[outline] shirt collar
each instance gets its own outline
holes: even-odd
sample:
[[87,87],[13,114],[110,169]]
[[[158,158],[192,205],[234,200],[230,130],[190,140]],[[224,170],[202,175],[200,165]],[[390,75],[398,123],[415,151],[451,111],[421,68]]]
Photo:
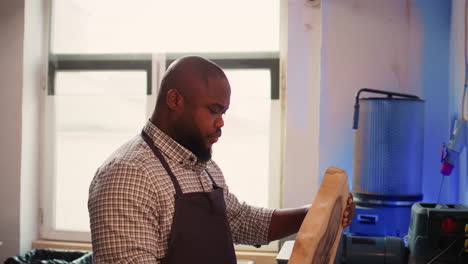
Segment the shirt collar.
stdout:
[[153,140],[155,146],[170,159],[176,162],[180,166],[197,172],[197,174],[206,169],[207,163],[202,161],[199,161],[196,156],[190,151],[181,145],[154,125],[149,119],[142,130]]

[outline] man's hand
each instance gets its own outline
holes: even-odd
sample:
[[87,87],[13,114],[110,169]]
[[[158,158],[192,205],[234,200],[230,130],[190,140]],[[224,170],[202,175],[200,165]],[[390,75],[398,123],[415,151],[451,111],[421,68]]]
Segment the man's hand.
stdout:
[[353,197],[351,193],[350,192],[348,196],[346,208],[343,214],[342,221],[342,226],[345,227],[351,225],[352,219],[354,217],[355,211],[355,205],[353,201]]

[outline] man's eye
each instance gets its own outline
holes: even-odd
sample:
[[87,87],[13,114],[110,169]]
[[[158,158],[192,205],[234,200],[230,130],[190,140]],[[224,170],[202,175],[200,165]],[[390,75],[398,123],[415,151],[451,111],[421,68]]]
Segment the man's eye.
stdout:
[[210,109],[209,110],[211,114],[218,114],[218,112],[214,110]]

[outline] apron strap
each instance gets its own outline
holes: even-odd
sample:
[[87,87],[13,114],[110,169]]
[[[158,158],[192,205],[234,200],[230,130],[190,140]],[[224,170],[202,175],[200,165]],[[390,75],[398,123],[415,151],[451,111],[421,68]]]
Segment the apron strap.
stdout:
[[212,182],[213,186],[214,189],[219,188],[219,185],[217,185],[210,173],[209,173],[207,169],[205,169],[205,171],[209,177]]
[[178,195],[182,194],[182,192],[179,184],[175,176],[169,166],[167,162],[161,153],[159,149],[155,146],[153,140],[146,134],[147,133],[143,131],[142,130],[141,135],[144,140],[151,149],[155,155],[160,161],[163,166],[166,170],[170,177],[176,191],[176,195]]

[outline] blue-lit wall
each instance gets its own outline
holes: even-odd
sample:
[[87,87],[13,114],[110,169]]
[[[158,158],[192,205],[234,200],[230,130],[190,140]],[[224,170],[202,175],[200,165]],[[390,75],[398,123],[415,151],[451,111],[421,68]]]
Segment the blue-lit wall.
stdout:
[[[423,40],[424,44],[423,48],[422,73],[423,96],[426,101],[425,149],[423,179],[423,186],[424,200],[431,202],[437,201],[442,177],[439,172],[440,168],[440,151],[442,143],[448,141],[450,130],[450,93],[449,80],[450,66],[449,62],[450,54],[450,39],[451,1],[439,1],[435,0],[428,1],[420,0],[417,1],[425,31]],[[456,188],[456,174],[451,177],[445,179],[444,186],[440,202],[449,202],[454,203],[458,202],[458,188]]]
[[[459,117],[461,93],[458,87],[461,67],[459,61],[460,51],[454,51],[455,36],[461,34],[462,24],[454,29],[452,14],[460,17],[460,10],[452,11],[452,4],[457,7],[463,1],[417,0],[373,0],[329,0],[322,2],[322,49],[320,119],[320,172],[324,172],[327,166],[334,165],[344,168],[349,173],[351,185],[353,166],[353,143],[352,118],[355,93],[361,88],[374,88],[418,95],[425,100],[425,121],[423,171],[423,187],[424,201],[433,202],[437,199],[441,181],[440,166],[440,151],[442,143],[448,141],[453,121]],[[459,202],[467,203],[466,184],[467,167],[465,157],[459,167],[463,169],[463,173],[456,172],[445,180],[441,201],[453,203]]]
[[[452,0],[451,18],[450,45],[449,100],[449,110],[450,130],[451,132],[455,120],[461,118],[461,100],[463,92],[463,87],[465,80],[465,48],[464,44],[465,36],[465,0]],[[453,198],[452,193],[458,193],[458,201],[461,203],[468,204],[468,185],[467,160],[466,149],[462,153],[450,179],[450,184],[444,185],[443,194],[443,198],[448,200],[453,199],[457,199],[457,197]],[[468,112],[465,108],[465,116],[468,116]]]

